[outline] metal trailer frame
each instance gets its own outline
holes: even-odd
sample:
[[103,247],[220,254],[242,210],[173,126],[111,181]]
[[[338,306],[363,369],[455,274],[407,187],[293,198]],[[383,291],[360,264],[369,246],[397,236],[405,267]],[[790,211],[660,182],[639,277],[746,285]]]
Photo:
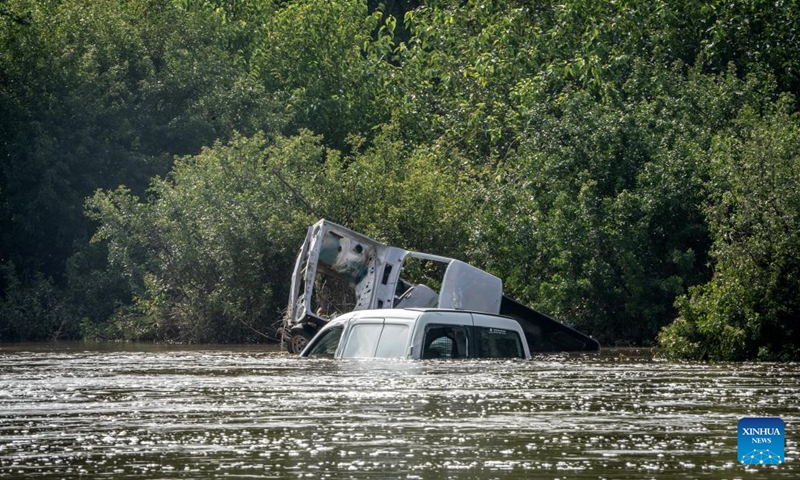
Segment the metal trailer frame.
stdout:
[[[332,319],[320,311],[314,312],[312,304],[318,275],[334,277],[350,286],[355,296],[354,310],[420,307],[425,308],[434,307],[505,315],[515,319],[522,325],[531,351],[599,351],[599,344],[593,339],[537,311],[503,295],[502,280],[489,273],[456,259],[389,246],[335,223],[323,219],[310,227],[296,260],[291,283],[291,291],[283,327],[283,337],[289,351],[298,354],[318,330]],[[446,266],[439,293],[425,285],[412,285],[400,277],[405,261],[412,258],[436,262]]]

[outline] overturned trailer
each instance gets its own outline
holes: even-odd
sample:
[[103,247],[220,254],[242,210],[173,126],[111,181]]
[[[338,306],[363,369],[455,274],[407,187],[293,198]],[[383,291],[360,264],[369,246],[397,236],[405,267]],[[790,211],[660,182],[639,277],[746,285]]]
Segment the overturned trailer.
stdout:
[[[531,352],[581,351],[596,352],[600,347],[597,341],[543,314],[504,295],[502,281],[489,273],[455,259],[388,246],[330,221],[321,220],[309,228],[304,242],[296,261],[292,279],[289,303],[282,330],[284,343],[290,352],[299,354],[316,332],[336,316],[355,310],[394,308],[439,308],[491,313],[511,317],[521,325]],[[412,261],[438,265],[443,273],[433,287],[425,284],[414,284],[400,276]]]

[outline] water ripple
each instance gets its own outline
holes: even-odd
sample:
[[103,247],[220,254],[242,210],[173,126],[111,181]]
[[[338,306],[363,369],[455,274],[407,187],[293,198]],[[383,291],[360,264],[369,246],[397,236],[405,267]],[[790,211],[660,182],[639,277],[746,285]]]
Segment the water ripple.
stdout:
[[[219,475],[241,478],[572,478],[626,477],[633,478],[794,478],[799,475],[796,426],[800,421],[800,364],[707,364],[654,361],[647,352],[616,350],[597,356],[547,356],[528,361],[336,361],[299,359],[265,347],[153,347],[62,344],[0,347],[0,475],[14,477],[206,478]],[[744,416],[781,416],[787,425],[786,463],[778,466],[746,467],[736,463],[736,422]]]

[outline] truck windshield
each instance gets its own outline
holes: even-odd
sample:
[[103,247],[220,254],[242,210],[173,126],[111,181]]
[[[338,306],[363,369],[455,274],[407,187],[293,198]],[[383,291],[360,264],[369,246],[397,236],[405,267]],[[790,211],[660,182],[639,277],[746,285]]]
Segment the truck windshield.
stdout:
[[343,331],[343,327],[334,327],[327,331],[316,343],[312,348],[308,355],[309,357],[313,356],[320,357],[333,357],[338,347],[341,335]]
[[409,330],[408,325],[398,324],[382,324],[367,323],[355,325],[350,329],[342,357],[347,358],[400,358],[405,357]]

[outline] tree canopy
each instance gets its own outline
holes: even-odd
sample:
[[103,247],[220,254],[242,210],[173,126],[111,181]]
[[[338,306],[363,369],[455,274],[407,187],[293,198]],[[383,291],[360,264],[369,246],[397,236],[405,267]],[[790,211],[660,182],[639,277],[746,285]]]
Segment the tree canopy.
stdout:
[[504,279],[506,293],[597,337],[605,345],[652,345],[658,342],[666,355],[705,359],[796,359],[800,353],[800,244],[797,240],[799,164],[800,6],[796,1],[521,1],[205,0],[2,0],[0,8],[0,340],[83,338],[209,342],[259,341],[269,336],[285,305],[293,261],[306,227],[322,216],[397,246],[464,259]]

